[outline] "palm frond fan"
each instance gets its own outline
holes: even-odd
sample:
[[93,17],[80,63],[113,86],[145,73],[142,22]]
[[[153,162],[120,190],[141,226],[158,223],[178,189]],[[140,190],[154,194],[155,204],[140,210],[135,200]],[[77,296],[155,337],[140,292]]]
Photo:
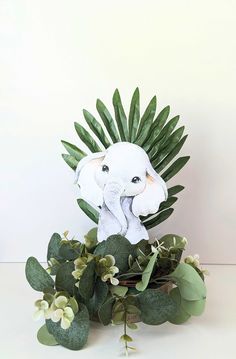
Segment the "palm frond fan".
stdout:
[[[175,159],[187,139],[187,135],[183,136],[185,127],[182,126],[176,129],[179,119],[179,115],[167,120],[170,112],[170,107],[166,106],[156,117],[156,95],[152,98],[142,116],[140,116],[140,100],[139,89],[136,88],[132,97],[128,118],[126,115],[122,103],[119,91],[116,89],[113,96],[114,118],[101,100],[97,100],[96,107],[101,119],[101,124],[88,110],[83,110],[84,117],[89,127],[97,139],[96,139],[82,126],[75,121],[75,128],[78,135],[81,140],[88,148],[92,152],[98,152],[107,148],[112,144],[121,141],[126,141],[134,143],[142,147],[147,153],[153,167],[160,175],[167,182],[181,170],[190,158],[189,156],[179,157]],[[172,207],[177,200],[176,195],[185,188],[181,185],[176,185],[168,189],[168,199],[160,205],[158,212],[141,218],[142,221],[146,228],[149,229],[159,224],[168,218],[175,211]],[[87,154],[72,143],[61,141],[68,153],[69,154],[62,154],[63,160],[74,170],[76,169],[78,162]],[[80,207],[90,219],[97,223],[99,215],[98,211],[82,199],[78,199],[78,203]]]

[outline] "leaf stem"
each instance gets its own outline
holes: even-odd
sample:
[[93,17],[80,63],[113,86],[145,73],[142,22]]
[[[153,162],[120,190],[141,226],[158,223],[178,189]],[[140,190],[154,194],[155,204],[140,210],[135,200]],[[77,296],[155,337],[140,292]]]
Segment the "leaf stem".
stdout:
[[[127,312],[125,308],[124,319],[124,335],[126,339],[127,332]],[[128,355],[128,344],[127,340],[125,340],[125,351],[127,357]]]

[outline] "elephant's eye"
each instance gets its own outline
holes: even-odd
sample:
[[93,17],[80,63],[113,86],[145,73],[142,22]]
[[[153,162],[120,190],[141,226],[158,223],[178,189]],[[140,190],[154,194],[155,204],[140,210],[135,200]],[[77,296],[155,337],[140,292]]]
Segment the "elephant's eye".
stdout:
[[107,165],[103,165],[102,167],[102,171],[105,172],[109,172],[109,167]]
[[132,178],[131,182],[133,183],[137,183],[141,181],[140,177],[136,176]]

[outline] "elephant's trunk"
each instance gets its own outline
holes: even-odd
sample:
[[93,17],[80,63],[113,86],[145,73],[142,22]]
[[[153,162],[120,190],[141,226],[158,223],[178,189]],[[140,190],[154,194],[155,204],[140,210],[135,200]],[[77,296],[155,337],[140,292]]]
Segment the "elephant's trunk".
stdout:
[[122,209],[121,204],[121,200],[120,198],[123,191],[123,185],[119,183],[114,181],[115,182],[111,182],[107,183],[104,189],[103,195],[105,204],[111,213],[112,213],[119,223],[121,227],[120,233],[118,234],[125,235],[127,231],[127,221]]

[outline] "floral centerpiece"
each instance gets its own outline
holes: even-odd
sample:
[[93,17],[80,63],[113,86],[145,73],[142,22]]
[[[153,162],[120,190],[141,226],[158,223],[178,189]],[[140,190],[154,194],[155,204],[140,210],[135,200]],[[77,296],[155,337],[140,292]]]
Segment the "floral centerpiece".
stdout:
[[170,107],[165,107],[155,118],[156,108],[156,97],[152,98],[143,115],[140,118],[139,91],[137,88],[132,97],[128,119],[125,113],[118,90],[113,94],[114,119],[102,101],[97,100],[97,109],[104,127],[88,111],[84,110],[85,121],[99,141],[98,143],[81,124],[75,123],[76,132],[92,153],[87,154],[71,143],[62,141],[68,153],[62,155],[65,161],[75,172],[80,191],[79,205],[86,215],[96,223],[97,227],[91,229],[84,237],[83,241],[68,237],[68,230],[62,236],[54,232],[49,243],[47,253],[48,268],[44,269],[35,257],[30,257],[26,264],[26,278],[33,289],[42,293],[41,298],[35,302],[35,318],[45,318],[45,324],[39,329],[37,337],[42,344],[51,345],[59,344],[73,350],[79,350],[86,344],[89,333],[90,321],[98,321],[104,325],[120,325],[124,328],[120,338],[124,343],[126,352],[135,348],[129,344],[133,341],[129,331],[136,329],[140,321],[148,325],[159,325],[167,321],[174,324],[181,324],[193,316],[199,316],[204,311],[206,296],[206,288],[204,282],[204,272],[200,267],[199,258],[195,256],[188,256],[181,262],[182,254],[188,242],[184,237],[174,234],[168,234],[162,237],[149,238],[147,230],[167,219],[175,211],[172,207],[177,200],[176,195],[185,188],[179,184],[168,188],[166,183],[179,172],[188,160],[189,156],[175,158],[181,149],[187,137],[184,133],[184,127],[176,128],[180,116],[174,117],[168,121]]

